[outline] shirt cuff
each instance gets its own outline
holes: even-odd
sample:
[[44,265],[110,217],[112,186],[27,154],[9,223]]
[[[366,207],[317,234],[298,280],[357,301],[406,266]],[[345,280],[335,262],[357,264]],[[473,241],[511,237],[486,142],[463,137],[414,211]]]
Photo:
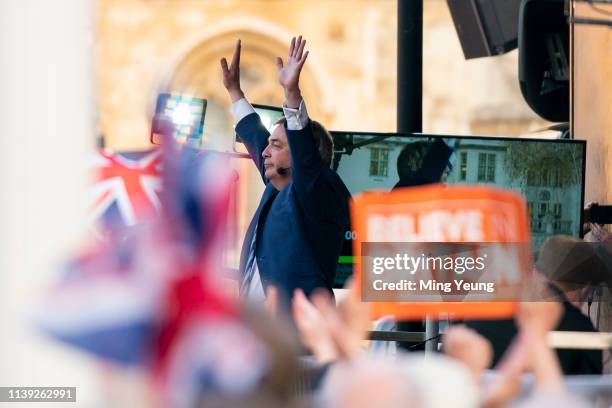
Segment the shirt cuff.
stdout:
[[234,117],[236,124],[244,118],[250,114],[255,112],[253,106],[244,98],[242,98],[232,104],[230,110]]
[[309,121],[308,113],[303,99],[302,99],[298,108],[297,109],[289,108],[284,105],[283,106],[284,115],[286,119],[287,125],[287,130],[299,130],[304,129],[307,125]]

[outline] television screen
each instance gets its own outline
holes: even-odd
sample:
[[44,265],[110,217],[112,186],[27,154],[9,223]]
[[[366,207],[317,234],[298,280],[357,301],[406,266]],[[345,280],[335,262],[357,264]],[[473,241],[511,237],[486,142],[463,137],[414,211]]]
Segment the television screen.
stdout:
[[279,107],[266,105],[256,104],[252,104],[256,112],[260,117],[265,127],[270,131],[271,131],[277,121],[284,116],[283,108]]
[[[276,122],[284,116],[284,113],[282,107],[268,105],[256,104],[252,104],[255,111],[260,117],[262,123],[266,129],[270,132],[272,131]],[[246,152],[246,148],[242,145],[242,141],[237,133],[235,135],[235,142],[241,143],[240,147],[235,145],[235,150],[241,152]]]
[[[199,148],[202,144],[202,140],[204,121],[207,105],[207,100],[184,95],[165,93],[158,94],[156,105],[155,116],[159,116],[170,119],[174,127],[174,137],[177,143],[182,144],[187,144],[192,147]],[[161,144],[162,141],[161,130],[157,128],[157,124],[154,119],[151,131],[150,141],[154,144]]]
[[[522,194],[528,205],[533,247],[535,251],[549,235],[561,234],[579,237],[581,233],[584,184],[586,142],[577,140],[552,140],[416,134],[407,135],[348,132],[332,132],[335,144],[334,167],[353,196],[361,192],[375,190],[390,191],[395,187],[416,185],[439,181],[449,184],[484,184],[513,190]],[[352,273],[352,241],[354,234],[349,229],[345,235],[343,251],[338,263],[335,286],[341,288]]]

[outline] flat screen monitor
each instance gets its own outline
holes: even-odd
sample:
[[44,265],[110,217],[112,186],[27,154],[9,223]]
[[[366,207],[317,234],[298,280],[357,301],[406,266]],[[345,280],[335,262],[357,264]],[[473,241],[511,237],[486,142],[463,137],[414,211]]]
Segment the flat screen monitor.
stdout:
[[268,131],[271,131],[277,121],[283,117],[284,115],[283,109],[280,107],[267,105],[257,104],[252,105],[256,112],[260,117],[264,125]]
[[[276,122],[284,116],[283,109],[280,107],[267,105],[257,104],[252,104],[255,111],[260,117],[262,123],[267,130],[271,132]],[[242,144],[242,141],[237,133],[235,135],[235,141]]]
[[[423,168],[423,160],[436,140],[440,139],[454,150],[448,160],[444,160],[441,179],[448,184],[489,185],[513,190],[522,194],[528,205],[533,247],[536,251],[548,236],[559,234],[580,237],[581,233],[584,186],[586,142],[577,140],[557,140],[415,134],[398,134],[343,132],[332,132],[335,144],[335,154],[333,166],[352,194],[375,190],[390,191],[400,182],[400,175],[413,174]],[[352,252],[352,231],[348,229],[337,269],[335,287],[342,287],[352,272],[353,263]]]
[[[185,144],[195,148],[200,148],[202,145],[202,140],[207,104],[207,100],[179,94],[162,93],[158,95],[156,105],[155,118],[161,117],[169,119],[172,123],[173,127],[173,135],[176,142],[180,144]],[[162,129],[158,129],[159,123],[154,119],[149,140],[154,144],[162,144]]]

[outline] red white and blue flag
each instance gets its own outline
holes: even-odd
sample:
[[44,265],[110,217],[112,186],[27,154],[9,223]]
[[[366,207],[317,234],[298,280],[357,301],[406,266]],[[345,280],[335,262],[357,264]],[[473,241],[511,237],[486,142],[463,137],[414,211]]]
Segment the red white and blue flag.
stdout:
[[[80,255],[66,265],[64,278],[44,297],[38,326],[54,338],[104,359],[124,365],[135,365],[149,370],[162,386],[162,391],[171,406],[194,406],[199,396],[209,393],[241,394],[258,385],[267,367],[267,353],[260,341],[239,319],[235,304],[221,289],[218,272],[222,265],[221,251],[235,176],[228,166],[227,159],[216,155],[181,153],[167,147],[162,151],[145,154],[136,160],[101,152],[97,207],[100,215],[114,205],[121,209],[127,228],[119,234],[111,234],[91,251]],[[141,207],[148,205],[155,216],[146,221],[149,214]],[[157,175],[163,159],[163,180]],[[160,196],[151,195],[160,190]]]
[[94,182],[90,189],[90,200],[89,221],[98,233],[103,234],[108,231],[132,226],[152,218],[160,209],[160,197],[162,182],[160,174],[161,168],[161,150],[157,149],[137,152],[113,152],[107,149],[100,149],[93,158],[94,174]]

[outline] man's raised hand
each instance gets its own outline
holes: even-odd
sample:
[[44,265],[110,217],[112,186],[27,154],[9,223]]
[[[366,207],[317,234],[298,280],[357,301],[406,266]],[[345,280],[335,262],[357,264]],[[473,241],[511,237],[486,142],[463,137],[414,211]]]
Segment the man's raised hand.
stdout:
[[309,53],[308,51],[304,52],[306,42],[300,35],[297,39],[294,37],[292,38],[286,63],[279,57],[276,58],[276,62],[278,73],[279,84],[284,88],[286,100],[286,105],[291,108],[297,108],[301,100],[301,93],[299,87],[299,79],[301,71]]
[[240,99],[244,98],[244,94],[241,89],[240,82],[240,62],[241,44],[241,40],[237,40],[234,51],[231,63],[229,66],[225,57],[221,58],[220,62],[221,66],[223,83],[229,94],[233,103]]

